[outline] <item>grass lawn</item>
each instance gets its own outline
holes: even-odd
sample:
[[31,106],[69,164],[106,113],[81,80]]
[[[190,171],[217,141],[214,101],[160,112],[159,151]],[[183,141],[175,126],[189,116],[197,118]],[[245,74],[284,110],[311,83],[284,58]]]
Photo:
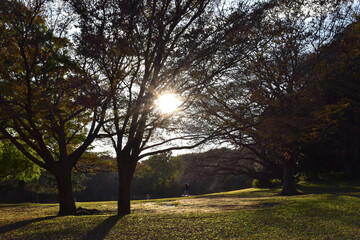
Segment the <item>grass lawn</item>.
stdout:
[[95,215],[57,217],[58,204],[0,204],[0,239],[125,239],[360,239],[360,184],[353,183],[319,184],[301,183],[298,188],[305,194],[299,196],[285,197],[275,196],[279,189],[250,189],[214,194],[182,198],[136,201],[132,202],[132,214],[121,217],[116,216],[116,202],[97,202],[77,203],[78,207],[99,209],[102,213]]

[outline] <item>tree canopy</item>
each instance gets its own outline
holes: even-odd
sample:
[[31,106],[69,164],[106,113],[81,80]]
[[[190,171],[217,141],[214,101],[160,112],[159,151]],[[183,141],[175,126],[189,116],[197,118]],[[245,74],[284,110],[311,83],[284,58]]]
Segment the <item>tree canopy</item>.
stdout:
[[[111,115],[103,127],[104,136],[109,138],[117,156],[119,179],[119,214],[126,214],[130,212],[130,184],[138,161],[142,158],[171,150],[189,148],[197,146],[212,135],[199,118],[195,119],[194,115],[199,112],[193,106],[204,85],[208,84],[216,73],[227,67],[213,64],[228,50],[220,47],[227,37],[227,32],[231,28],[217,11],[215,1],[199,0],[169,1],[98,1],[87,3],[80,1],[69,1],[74,11],[78,14],[80,31],[76,38],[77,51],[85,65],[104,79],[113,92],[110,109]],[[159,96],[169,92],[177,94],[182,100],[178,113],[172,114],[162,114],[154,103]],[[181,146],[171,144],[175,142]]]
[[[314,92],[314,83],[320,80],[313,77],[320,74],[313,69],[315,65],[320,69],[316,56],[341,33],[350,22],[354,21],[353,14],[357,6],[349,2],[327,1],[283,1],[265,10],[265,17],[258,19],[256,23],[247,29],[248,34],[247,51],[240,54],[241,59],[231,72],[224,76],[214,86],[208,86],[205,97],[201,105],[207,113],[209,123],[218,126],[222,124],[224,128],[223,140],[240,149],[244,148],[246,152],[251,151],[253,160],[273,174],[276,178],[282,172],[284,185],[283,194],[296,194],[293,176],[295,167],[304,159],[304,149],[313,126],[313,113],[320,104],[316,101],[318,92]],[[240,161],[243,156],[238,156]]]

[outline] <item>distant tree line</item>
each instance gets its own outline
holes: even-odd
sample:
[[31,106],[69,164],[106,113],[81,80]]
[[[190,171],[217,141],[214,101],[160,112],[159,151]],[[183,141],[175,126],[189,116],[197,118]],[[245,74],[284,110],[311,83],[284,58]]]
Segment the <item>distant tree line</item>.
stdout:
[[[201,165],[202,157],[207,158],[210,154],[213,158],[218,153],[222,155],[226,154],[234,153],[234,150],[222,149],[211,151],[207,153],[189,154],[177,156],[172,156],[171,153],[164,153],[153,156],[139,163],[135,172],[131,192],[131,199],[146,199],[148,194],[150,198],[179,197],[184,193],[186,183],[190,186],[190,195],[194,195],[234,190],[250,187],[252,179],[244,175],[234,174],[219,175],[209,172]],[[56,202],[56,180],[49,174],[43,173],[39,178],[28,182],[14,179],[3,182],[0,186],[0,202]],[[115,171],[110,172],[95,172],[91,174],[86,174],[78,172],[73,175],[74,198],[78,201],[103,201],[116,200],[117,196],[116,190],[118,177]],[[106,161],[116,161],[110,158]]]

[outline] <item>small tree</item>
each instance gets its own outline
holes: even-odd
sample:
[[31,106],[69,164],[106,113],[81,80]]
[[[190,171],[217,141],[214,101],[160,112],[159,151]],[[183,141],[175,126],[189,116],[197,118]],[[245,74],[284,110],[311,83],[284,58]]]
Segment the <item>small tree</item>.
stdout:
[[134,177],[134,190],[138,192],[138,188],[140,188],[141,194],[153,194],[157,196],[171,196],[178,193],[176,188],[177,188],[175,181],[182,169],[181,165],[181,161],[180,157],[172,157],[170,152],[168,153],[164,153],[151,156],[149,159],[142,161],[137,166]]

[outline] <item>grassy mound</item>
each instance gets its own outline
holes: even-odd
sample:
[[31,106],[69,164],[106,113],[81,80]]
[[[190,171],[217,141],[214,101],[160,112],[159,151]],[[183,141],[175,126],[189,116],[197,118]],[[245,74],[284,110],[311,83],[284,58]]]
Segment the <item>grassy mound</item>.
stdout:
[[191,197],[136,201],[132,202],[132,214],[122,217],[116,216],[116,202],[97,202],[77,203],[78,207],[89,209],[96,209],[100,212],[90,215],[68,216],[56,217],[58,208],[56,204],[6,204],[0,205],[0,239],[360,239],[360,186],[355,183],[334,183],[330,184],[316,183],[301,183],[298,188],[305,194],[299,196],[287,197],[277,196],[279,189],[249,189]]

